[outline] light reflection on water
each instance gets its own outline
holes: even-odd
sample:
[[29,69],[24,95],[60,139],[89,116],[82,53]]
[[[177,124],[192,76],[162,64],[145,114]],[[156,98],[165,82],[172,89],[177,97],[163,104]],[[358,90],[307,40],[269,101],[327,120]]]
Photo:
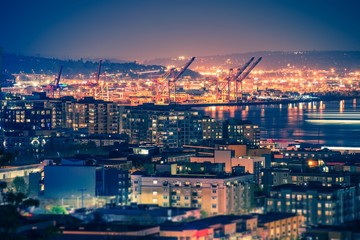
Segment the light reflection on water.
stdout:
[[359,106],[360,102],[355,99],[349,99],[349,100],[301,103],[265,105],[237,106],[213,107],[195,108],[204,112],[205,114],[217,119],[223,119],[236,118],[245,120],[249,120],[259,125],[262,130],[261,138],[287,139],[298,140],[307,142],[338,146],[360,146],[360,114],[356,110]]

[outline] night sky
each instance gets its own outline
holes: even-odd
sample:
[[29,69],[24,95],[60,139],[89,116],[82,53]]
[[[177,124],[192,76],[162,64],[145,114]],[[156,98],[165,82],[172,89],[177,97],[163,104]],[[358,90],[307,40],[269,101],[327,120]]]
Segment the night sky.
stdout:
[[295,51],[300,50],[360,50],[360,0],[246,0],[127,0],[0,0],[0,45],[5,52],[68,58],[96,58],[101,57],[131,60],[140,60],[172,56],[199,56],[267,50]]

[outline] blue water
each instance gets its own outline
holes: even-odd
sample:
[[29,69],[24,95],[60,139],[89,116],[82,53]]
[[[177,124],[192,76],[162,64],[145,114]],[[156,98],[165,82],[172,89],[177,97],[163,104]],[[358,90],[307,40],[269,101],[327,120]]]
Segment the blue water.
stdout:
[[285,104],[263,105],[239,106],[209,107],[195,108],[214,118],[219,119],[223,119],[236,118],[245,120],[249,120],[259,125],[261,129],[261,137],[264,139],[285,139],[326,145],[331,146],[353,146],[360,147],[360,99],[348,99],[350,100],[317,102]]

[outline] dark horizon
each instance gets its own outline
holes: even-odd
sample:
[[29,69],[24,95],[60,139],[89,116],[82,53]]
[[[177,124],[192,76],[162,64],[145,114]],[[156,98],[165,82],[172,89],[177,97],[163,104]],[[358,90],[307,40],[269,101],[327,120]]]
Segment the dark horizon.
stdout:
[[[102,60],[107,60],[111,62],[117,62],[115,61],[124,62],[133,62],[142,63],[151,62],[156,60],[171,59],[179,57],[180,56],[171,56],[157,57],[149,59],[140,60],[136,59],[119,59],[111,57],[102,57],[96,56],[92,57],[72,56],[57,56],[53,55],[35,54],[26,54],[19,52],[8,52],[0,46],[0,49],[2,49],[2,54],[6,54],[29,57],[36,57],[50,59],[54,59],[63,61],[72,60],[76,61],[79,60],[97,61]],[[257,51],[241,52],[227,53],[214,55],[194,56],[197,58],[205,58],[221,56],[238,55],[255,55],[261,53],[293,53],[297,52],[310,53],[325,53],[329,52],[330,53],[335,52],[333,53],[349,52],[356,53],[360,53],[360,50],[290,50],[286,51],[280,50],[262,50]],[[190,58],[192,56],[183,56],[186,58]]]

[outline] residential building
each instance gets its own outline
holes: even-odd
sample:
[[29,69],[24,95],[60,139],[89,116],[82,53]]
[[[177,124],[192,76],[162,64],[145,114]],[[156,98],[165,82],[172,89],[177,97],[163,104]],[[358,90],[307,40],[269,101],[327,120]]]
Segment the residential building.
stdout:
[[347,222],[339,226],[320,226],[309,228],[308,228],[304,234],[304,239],[309,240],[325,240],[332,239],[337,240],[344,239],[355,240],[360,239],[360,230],[359,228],[360,224],[360,220],[356,220],[351,222]]
[[116,103],[100,100],[96,100],[90,96],[85,98],[74,102],[72,101],[66,101],[65,111],[66,117],[66,128],[70,128],[76,131],[84,130],[88,134],[119,134],[119,111],[118,107]]
[[285,184],[273,187],[268,195],[266,205],[266,212],[273,212],[294,213],[305,216],[305,221],[307,225],[338,225],[348,221],[352,221],[357,217],[356,212],[358,211],[359,199],[356,193],[356,186],[348,186],[344,187],[336,185],[330,187],[321,185],[309,184],[305,186],[301,186],[293,184]]
[[96,209],[93,213],[93,215],[100,215],[102,220],[106,222],[120,222],[124,225],[128,224],[135,225],[148,225],[161,224],[168,221],[176,222],[180,222],[185,221],[189,219],[195,220],[196,219],[200,219],[201,216],[200,209],[194,208],[172,208],[158,207],[151,205],[133,205],[129,206],[106,208],[102,208]]
[[345,186],[349,186],[351,183],[350,175],[346,173],[340,172],[331,172],[309,171],[310,170],[304,171],[293,170],[283,167],[285,168],[276,168],[262,169],[262,183],[265,188],[285,184],[307,185],[311,182],[317,182],[325,186],[340,185]]
[[[130,174],[129,170],[124,169],[120,169],[112,167],[108,167],[102,166],[97,168],[96,175],[96,181],[97,179],[96,188],[96,192],[97,190],[96,196],[107,197],[115,197],[110,202],[116,205],[128,205],[130,202]],[[108,160],[111,161],[113,160]]]
[[244,121],[235,119],[231,119],[224,122],[224,130],[223,137],[229,141],[229,143],[239,143],[246,144],[253,147],[257,147],[260,146],[260,130],[258,125],[254,124],[249,121]]
[[289,158],[308,159],[322,159],[330,157],[335,157],[341,155],[340,152],[336,151],[324,150],[282,150],[281,153],[283,156],[283,158],[289,159]]
[[193,221],[185,223],[177,224],[164,224],[160,226],[160,236],[167,237],[175,237],[180,240],[181,239],[239,239],[250,240],[256,238],[257,221],[257,217],[253,216],[245,215],[236,216],[238,215],[219,215],[221,216],[216,216]]
[[4,131],[11,131],[48,130],[52,130],[52,110],[46,107],[45,104],[46,100],[42,99],[25,99],[7,100],[2,100],[1,104],[0,113],[0,124]]
[[247,213],[253,208],[253,175],[247,174],[248,175],[236,176],[227,175],[219,176],[206,174],[192,175],[160,175],[150,176],[140,172],[136,172],[131,175],[132,197],[132,202],[139,204],[156,204],[163,207],[192,207],[199,208],[210,215]]
[[259,187],[261,184],[261,171],[264,169],[265,165],[265,157],[258,157],[244,156],[240,156],[242,157],[232,159],[232,166],[241,166],[245,167],[245,172],[249,173],[254,175],[254,181]]
[[304,224],[304,216],[288,213],[270,212],[265,214],[256,214],[258,221],[258,235],[263,239],[271,240],[282,239],[298,239],[303,232]]
[[202,133],[203,139],[221,140],[225,139],[223,137],[223,127],[224,129],[223,123],[224,125],[223,121],[220,121],[213,118],[208,117],[204,117],[202,120]]
[[202,139],[202,117],[199,112],[185,107],[161,106],[157,106],[150,104],[145,104],[145,105],[133,107],[127,107],[122,111],[121,120],[121,131],[129,136],[130,143],[135,144],[148,143],[152,143],[162,147],[174,148],[183,146],[185,144],[189,144],[196,143]]

